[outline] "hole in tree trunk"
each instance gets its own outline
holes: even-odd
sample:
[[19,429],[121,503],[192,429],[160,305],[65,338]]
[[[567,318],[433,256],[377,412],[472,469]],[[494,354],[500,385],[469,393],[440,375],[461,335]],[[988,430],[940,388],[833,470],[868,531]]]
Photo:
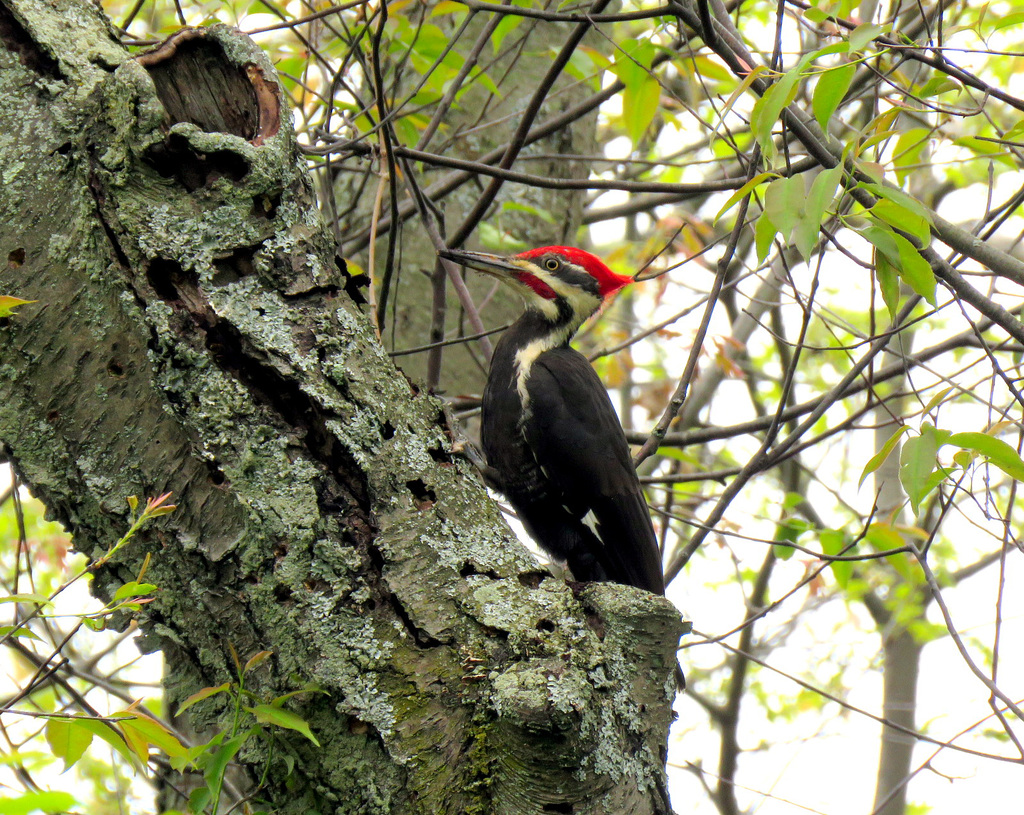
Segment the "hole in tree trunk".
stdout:
[[171,123],[190,122],[207,132],[230,133],[258,144],[277,133],[280,126],[280,105],[274,81],[264,78],[262,70],[252,63],[240,65],[231,62],[221,45],[209,33],[209,29],[189,28],[178,32],[155,49],[139,56],[137,61],[149,71]]

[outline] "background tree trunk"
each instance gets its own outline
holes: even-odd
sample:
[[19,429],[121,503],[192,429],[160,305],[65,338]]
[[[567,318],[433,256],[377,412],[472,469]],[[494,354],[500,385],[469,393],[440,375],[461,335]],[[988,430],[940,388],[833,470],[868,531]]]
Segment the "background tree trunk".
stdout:
[[[105,596],[136,575],[149,555],[147,578],[161,589],[141,615],[147,649],[171,644],[170,707],[196,690],[233,679],[235,661],[269,649],[274,655],[246,681],[259,699],[314,686],[319,691],[295,698],[322,749],[297,734],[272,753],[257,745],[239,756],[254,782],[271,762],[260,796],[277,812],[636,812],[664,812],[663,762],[680,621],[668,602],[639,591],[599,584],[575,591],[542,572],[510,535],[481,486],[458,457],[443,410],[397,374],[348,296],[291,131],[290,117],[270,63],[249,41],[225,27],[188,31],[143,59],[130,59],[96,6],[83,0],[1,0],[0,5],[0,250],[7,263],[2,292],[40,301],[6,324],[0,371],[0,435],[18,472],[74,535],[78,549],[99,555],[125,531],[128,496],[173,491],[177,509],[97,573],[94,589]],[[232,712],[214,698],[196,707],[198,726],[222,727]]]
[[[917,614],[900,613],[906,604],[919,605],[922,620],[927,602],[920,591],[910,590],[901,598],[896,592],[880,597],[877,591],[865,591],[864,604],[878,627],[881,640],[883,685],[882,712],[886,720],[911,731],[916,727],[916,698],[923,644],[917,641],[906,625],[906,619],[917,619]],[[873,811],[879,815],[903,815],[907,805],[907,782],[911,774],[915,739],[895,728],[882,726]],[[900,447],[874,473],[877,513],[879,518],[890,520],[895,524],[901,522],[906,498],[899,479]],[[891,399],[876,408],[875,448],[879,450],[898,429],[907,408],[907,399]],[[900,363],[911,353],[913,331],[905,331],[889,344],[883,357],[884,363]],[[906,376],[902,375],[881,391],[888,396],[891,391],[899,392],[906,387]],[[894,575],[897,585],[902,582]]]

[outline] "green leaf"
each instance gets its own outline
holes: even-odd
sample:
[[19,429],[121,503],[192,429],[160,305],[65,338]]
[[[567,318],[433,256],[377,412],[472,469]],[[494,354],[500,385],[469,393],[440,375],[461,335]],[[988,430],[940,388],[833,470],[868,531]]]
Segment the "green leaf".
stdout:
[[15,751],[0,752],[0,767],[23,767],[31,771],[45,766],[52,763],[54,756],[52,751],[42,751],[38,750],[28,751]]
[[820,222],[812,218],[807,212],[797,222],[791,237],[791,242],[805,260],[811,256],[818,241]]
[[211,788],[218,786],[223,777],[227,767],[251,735],[251,731],[247,731],[224,743],[210,758],[204,769],[204,777]]
[[856,66],[852,63],[847,63],[828,70],[819,77],[812,96],[812,109],[816,119],[822,128],[827,130],[828,122],[847,92],[856,72]]
[[0,318],[9,318],[16,315],[15,309],[24,305],[39,302],[35,300],[27,300],[7,295],[0,295]]
[[301,695],[318,693],[323,694],[327,692],[313,683],[309,683],[304,687],[284,694],[276,697],[271,701],[270,706],[276,708],[281,708],[284,702],[289,699]]
[[[477,82],[481,85],[498,99],[503,98],[496,84],[486,71],[480,70],[473,74],[467,83],[467,90]],[[457,98],[461,98],[461,94],[457,94]]]
[[808,531],[808,524],[802,519],[795,517],[790,517],[781,521],[777,527],[775,532],[774,541],[795,543],[802,534]]
[[[711,59],[705,56],[699,55],[686,61],[691,71],[708,80],[714,80],[720,82],[729,82],[734,81],[736,77],[729,72],[720,62]],[[764,66],[758,65],[752,71],[759,72],[764,70]]]
[[902,485],[910,501],[912,510],[917,515],[923,500],[930,491],[930,479],[937,466],[936,457],[938,445],[933,434],[923,432],[919,435],[906,440],[901,451],[899,477]]
[[1009,130],[1004,133],[1003,138],[1007,140],[1014,140],[1018,139],[1024,135],[1024,118],[1017,121]]
[[914,236],[923,246],[927,246],[930,242],[931,237],[929,221],[899,204],[884,198],[879,198],[869,211],[876,217],[893,227]]
[[843,168],[841,162],[831,169],[825,169],[818,173],[811,185],[805,207],[809,216],[816,220],[820,224],[824,219],[829,206],[833,203],[838,189],[843,177]]
[[660,99],[660,84],[652,77],[647,77],[647,80],[637,85],[627,85],[622,94],[623,119],[629,136],[635,148],[639,144],[658,111]]
[[1004,28],[1018,26],[1024,23],[1024,12],[1017,12],[1003,15],[999,14],[991,15],[991,32],[999,31]]
[[940,484],[954,474],[955,469],[939,466],[926,480],[924,485],[925,495],[929,494],[933,490]]
[[934,438],[937,447],[940,447],[948,443],[949,438],[952,436],[952,432],[947,430],[935,427],[926,421],[921,428],[921,433],[929,435]]
[[778,231],[768,214],[762,213],[755,223],[755,246],[759,264],[764,262],[772,246],[774,238]]
[[[465,63],[465,57],[453,50],[447,50],[450,44],[450,37],[440,26],[430,23],[424,23],[416,28],[414,36],[415,37],[410,58],[420,57],[431,62],[440,58],[441,64],[455,71],[460,70]],[[429,64],[425,63],[425,67],[430,68]]]
[[937,306],[935,275],[929,263],[912,243],[901,235],[894,235],[900,254],[900,275],[916,293],[923,297],[933,307]]
[[820,171],[812,182],[803,204],[804,217],[799,220],[793,234],[793,241],[797,248],[805,259],[810,256],[818,240],[819,228],[826,216],[828,209],[835,197],[836,191],[843,177],[843,167],[838,163],[835,167]]
[[498,254],[508,254],[525,250],[528,246],[523,241],[498,228],[490,222],[484,221],[479,224],[477,235],[483,247]]
[[885,255],[878,251],[875,258],[875,274],[883,300],[889,313],[891,319],[894,319],[899,307],[900,297],[899,274],[897,269]]
[[1006,148],[1001,144],[984,140],[971,136],[966,136],[954,140],[953,144],[967,148],[977,155],[994,160],[1011,167],[1016,167],[1014,159],[1006,154]]
[[[825,554],[833,556],[840,555],[847,543],[846,537],[841,530],[825,529],[819,531],[819,539],[822,550]],[[840,588],[845,589],[848,585],[853,573],[853,563],[849,561],[830,561],[830,568]]]
[[965,470],[970,466],[974,458],[974,454],[962,449],[953,454],[953,459],[955,464]]
[[[711,141],[715,148],[719,148],[718,133],[726,114],[732,111],[737,100],[743,96],[754,82],[769,70],[763,65],[758,65],[752,70],[748,72],[734,89],[722,107],[719,123],[712,133]],[[698,75],[707,78],[704,70],[699,70]]]
[[34,812],[41,811],[47,813],[61,813],[74,809],[78,804],[77,799],[69,793],[60,791],[38,791],[36,792],[28,792],[15,798],[0,798],[0,815],[27,815]]
[[882,227],[873,225],[869,225],[858,230],[860,234],[872,244],[878,252],[882,254],[893,263],[898,265],[899,259],[899,250],[895,240],[895,233],[887,226]]
[[864,538],[878,551],[884,551],[898,548],[904,545],[905,541],[899,531],[890,524],[881,522],[875,522],[870,525]]
[[811,63],[816,61],[823,57],[829,56],[835,54],[847,54],[849,49],[846,42],[837,41],[816,50],[800,59],[799,67],[802,71]]
[[611,64],[611,60],[595,48],[583,46],[579,46],[574,51],[566,67],[567,74],[584,83],[596,92],[600,86],[600,74],[607,70]]
[[136,755],[130,748],[118,730],[116,730],[103,721],[92,719],[79,718],[75,720],[83,727],[106,742],[133,767],[140,768],[140,764]]
[[299,732],[317,746],[321,745],[310,730],[306,721],[293,712],[280,708],[267,705],[259,705],[253,708],[245,708],[254,715],[259,722],[273,725]]
[[500,20],[491,34],[491,44],[495,55],[499,55],[503,43],[508,34],[512,32],[525,18],[512,14],[507,14]]
[[420,131],[416,126],[412,116],[403,116],[394,121],[393,125],[398,142],[403,145],[416,144],[418,140]]
[[218,694],[227,692],[231,686],[231,683],[226,682],[218,686],[204,688],[189,696],[182,704],[178,710],[177,715],[181,715],[186,710],[198,702]]
[[459,3],[454,0],[439,0],[431,9],[430,16],[434,17],[452,13],[465,12],[466,8],[463,4]]
[[213,794],[211,789],[207,786],[202,786],[195,789],[189,794],[188,805],[189,810],[192,815],[199,815],[204,812],[211,799]]
[[1024,462],[1013,447],[1004,441],[980,432],[963,432],[953,434],[947,439],[946,443],[983,455],[993,464],[1015,480],[1024,481]]
[[43,640],[23,623],[15,626],[0,626],[0,638],[12,637],[32,639],[40,642]]
[[136,581],[131,581],[121,586],[114,594],[113,600],[117,601],[129,598],[144,596],[149,594],[157,589],[156,584],[144,583],[140,583]]
[[[781,520],[776,529],[773,540],[776,544],[773,548],[773,552],[778,559],[784,561],[789,560],[794,555],[796,550],[791,546],[779,545],[788,542],[795,543],[799,537],[809,529],[810,525],[800,517],[790,516]],[[800,495],[788,494],[783,504],[784,508],[789,509],[802,499]]]
[[781,234],[788,239],[803,215],[806,192],[805,182],[802,175],[795,175],[787,178],[778,178],[768,184],[764,197],[764,210]]
[[908,176],[915,170],[930,139],[930,130],[923,128],[911,128],[900,134],[893,148],[893,162],[898,183],[903,184]]
[[652,79],[650,68],[657,50],[649,40],[643,39],[629,38],[621,42],[614,61],[608,69],[628,88],[632,86],[638,86]]
[[905,208],[915,215],[931,224],[933,223],[932,213],[917,199],[902,190],[883,184],[865,183],[861,186],[880,198],[886,199]]
[[44,729],[45,738],[54,756],[63,760],[65,771],[75,764],[81,757],[92,742],[93,734],[88,728],[82,727],[77,719],[50,719]]
[[895,431],[876,454],[870,458],[863,470],[858,483],[858,488],[862,485],[868,475],[876,471],[892,452],[898,443],[903,434],[909,430],[909,425],[902,425]]
[[[782,508],[786,510],[792,510],[802,505],[806,498],[803,494],[791,491],[784,494],[781,504]],[[810,528],[806,521],[801,519],[797,519],[804,530]]]
[[943,401],[954,388],[951,386],[940,390],[938,393],[934,394],[923,409],[922,413],[927,414],[929,413]]
[[717,223],[721,216],[752,191],[757,186],[770,179],[779,177],[777,173],[769,172],[763,172],[756,175],[748,181],[731,195],[715,216],[713,222]]
[[925,619],[915,619],[908,623],[907,628],[914,640],[921,645],[948,636],[949,632],[945,625],[931,622]]
[[53,606],[52,602],[45,595],[34,593],[25,593],[21,594],[16,594],[0,597],[0,603],[30,603],[42,606]]
[[[859,233],[871,242],[898,272],[901,278],[917,293],[923,297],[933,306],[937,305],[935,276],[929,264],[921,255],[918,249],[904,237],[896,233],[884,222],[878,221],[875,225],[862,228]],[[886,297],[886,303],[892,313],[890,301]],[[876,255],[876,272],[879,265]],[[889,270],[884,270],[880,276],[884,275]]]
[[783,109],[794,100],[798,91],[798,83],[801,77],[798,66],[785,74],[778,80],[755,102],[751,114],[751,129],[766,156],[773,156],[775,152],[774,144],[772,140],[772,130]]
[[132,726],[132,720],[129,719],[124,722],[119,722],[115,725],[122,735],[128,747],[135,755],[143,765],[147,763],[149,759],[149,742],[145,735],[139,730]]
[[135,713],[131,719],[122,720],[119,724],[126,737],[130,741],[134,738],[145,741],[146,745],[153,745],[169,757],[181,757],[187,755],[187,749],[178,738],[157,721],[143,714]]
[[958,91],[962,90],[962,86],[947,75],[938,75],[932,77],[919,88],[915,93],[916,97],[927,98],[951,91]]
[[779,543],[773,547],[773,551],[778,560],[787,561],[792,558],[796,550],[791,546]]
[[535,217],[547,223],[554,225],[558,223],[558,219],[548,210],[522,201],[509,200],[501,203],[501,212],[513,211],[526,213]]
[[848,39],[850,53],[860,51],[869,43],[877,37],[885,33],[888,27],[865,23],[856,27],[850,34]]
[[180,772],[186,768],[200,769],[208,763],[218,745],[222,743],[227,734],[226,731],[219,731],[206,743],[198,744],[188,748],[184,756],[171,757],[169,761],[172,768]]
[[622,96],[622,114],[627,133],[635,146],[640,142],[658,110],[660,99],[660,86],[649,69],[656,53],[656,48],[649,40],[632,38],[623,41],[610,70],[625,86]]

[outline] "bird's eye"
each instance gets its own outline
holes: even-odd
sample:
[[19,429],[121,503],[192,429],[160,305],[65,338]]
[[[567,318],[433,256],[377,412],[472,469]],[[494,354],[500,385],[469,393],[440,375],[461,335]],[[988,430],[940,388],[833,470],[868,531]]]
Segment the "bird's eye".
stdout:
[[544,261],[545,268],[550,271],[555,271],[559,268],[560,264],[558,260],[554,258],[549,258]]

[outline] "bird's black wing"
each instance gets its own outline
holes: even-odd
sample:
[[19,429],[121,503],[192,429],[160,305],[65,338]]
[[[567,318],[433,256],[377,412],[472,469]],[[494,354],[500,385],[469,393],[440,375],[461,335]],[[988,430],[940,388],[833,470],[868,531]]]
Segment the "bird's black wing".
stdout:
[[584,521],[590,521],[604,550],[598,556],[612,580],[660,593],[665,592],[661,559],[648,510],[618,418],[602,382],[585,357],[567,346],[545,351],[534,361],[527,383],[530,415],[524,426],[526,438],[540,466],[565,497],[567,506]]

